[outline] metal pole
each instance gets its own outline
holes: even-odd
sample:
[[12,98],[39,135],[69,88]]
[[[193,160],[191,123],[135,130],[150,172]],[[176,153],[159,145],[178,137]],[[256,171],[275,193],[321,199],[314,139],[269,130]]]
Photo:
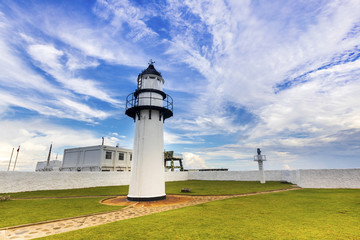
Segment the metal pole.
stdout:
[[52,144],[53,143],[51,143],[48,155],[47,162],[47,168],[49,165],[50,160],[51,156]]
[[261,184],[265,183],[265,180],[263,166],[263,162],[264,161],[260,160],[258,162],[259,167],[260,179],[260,183],[263,183]]
[[13,170],[14,172],[16,165],[17,161],[19,152],[20,150],[20,144],[19,147],[18,147],[16,156],[14,165]]
[[13,147],[12,151],[9,163],[8,168],[7,172],[8,170],[9,172],[10,167],[13,154],[14,150],[14,149]]

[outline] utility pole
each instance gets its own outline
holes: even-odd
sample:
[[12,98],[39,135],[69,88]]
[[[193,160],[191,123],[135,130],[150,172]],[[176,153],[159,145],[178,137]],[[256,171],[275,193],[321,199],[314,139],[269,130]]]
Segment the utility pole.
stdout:
[[19,147],[18,147],[16,156],[14,165],[13,170],[14,171],[15,170],[18,157],[18,156],[20,149],[20,144]]
[[49,167],[49,164],[51,156],[52,144],[53,143],[51,143],[48,155],[47,162],[47,167]]
[[8,168],[7,172],[8,170],[9,172],[10,167],[13,154],[14,150],[14,149],[13,147],[12,151],[9,163]]

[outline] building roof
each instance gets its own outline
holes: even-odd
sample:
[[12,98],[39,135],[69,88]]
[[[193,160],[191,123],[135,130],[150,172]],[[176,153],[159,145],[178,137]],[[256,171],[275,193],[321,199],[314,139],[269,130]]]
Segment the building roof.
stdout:
[[150,74],[157,75],[161,77],[162,77],[160,72],[157,71],[154,66],[153,63],[150,63],[147,69],[143,70],[141,74],[143,75],[146,74]]

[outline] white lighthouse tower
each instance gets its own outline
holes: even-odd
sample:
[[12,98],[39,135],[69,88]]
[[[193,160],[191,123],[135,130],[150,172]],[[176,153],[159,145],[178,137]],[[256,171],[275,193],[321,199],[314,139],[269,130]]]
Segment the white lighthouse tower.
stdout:
[[127,199],[133,201],[152,201],[166,199],[165,189],[164,160],[163,125],[165,119],[170,118],[173,114],[173,101],[171,97],[163,92],[163,88],[164,80],[161,74],[154,68],[154,62],[150,60],[148,68],[142,71],[137,78],[137,88],[135,92],[130,94],[127,98],[126,105],[126,114],[134,119],[135,125],[132,164],[132,171]]

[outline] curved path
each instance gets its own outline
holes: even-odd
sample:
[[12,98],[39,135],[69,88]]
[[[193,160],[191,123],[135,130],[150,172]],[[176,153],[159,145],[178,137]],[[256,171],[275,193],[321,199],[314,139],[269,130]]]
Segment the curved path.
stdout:
[[166,211],[213,201],[237,197],[263,194],[300,189],[298,188],[292,188],[290,189],[285,189],[268,191],[262,192],[220,196],[200,196],[178,195],[167,195],[167,200],[164,200],[156,202],[128,202],[125,200],[125,196],[110,198],[103,200],[102,203],[112,205],[128,205],[125,208],[109,212],[100,213],[76,217],[49,221],[18,226],[9,227],[0,229],[0,240],[15,239],[31,239],[80,229],[118,221],[147,215],[160,212]]

